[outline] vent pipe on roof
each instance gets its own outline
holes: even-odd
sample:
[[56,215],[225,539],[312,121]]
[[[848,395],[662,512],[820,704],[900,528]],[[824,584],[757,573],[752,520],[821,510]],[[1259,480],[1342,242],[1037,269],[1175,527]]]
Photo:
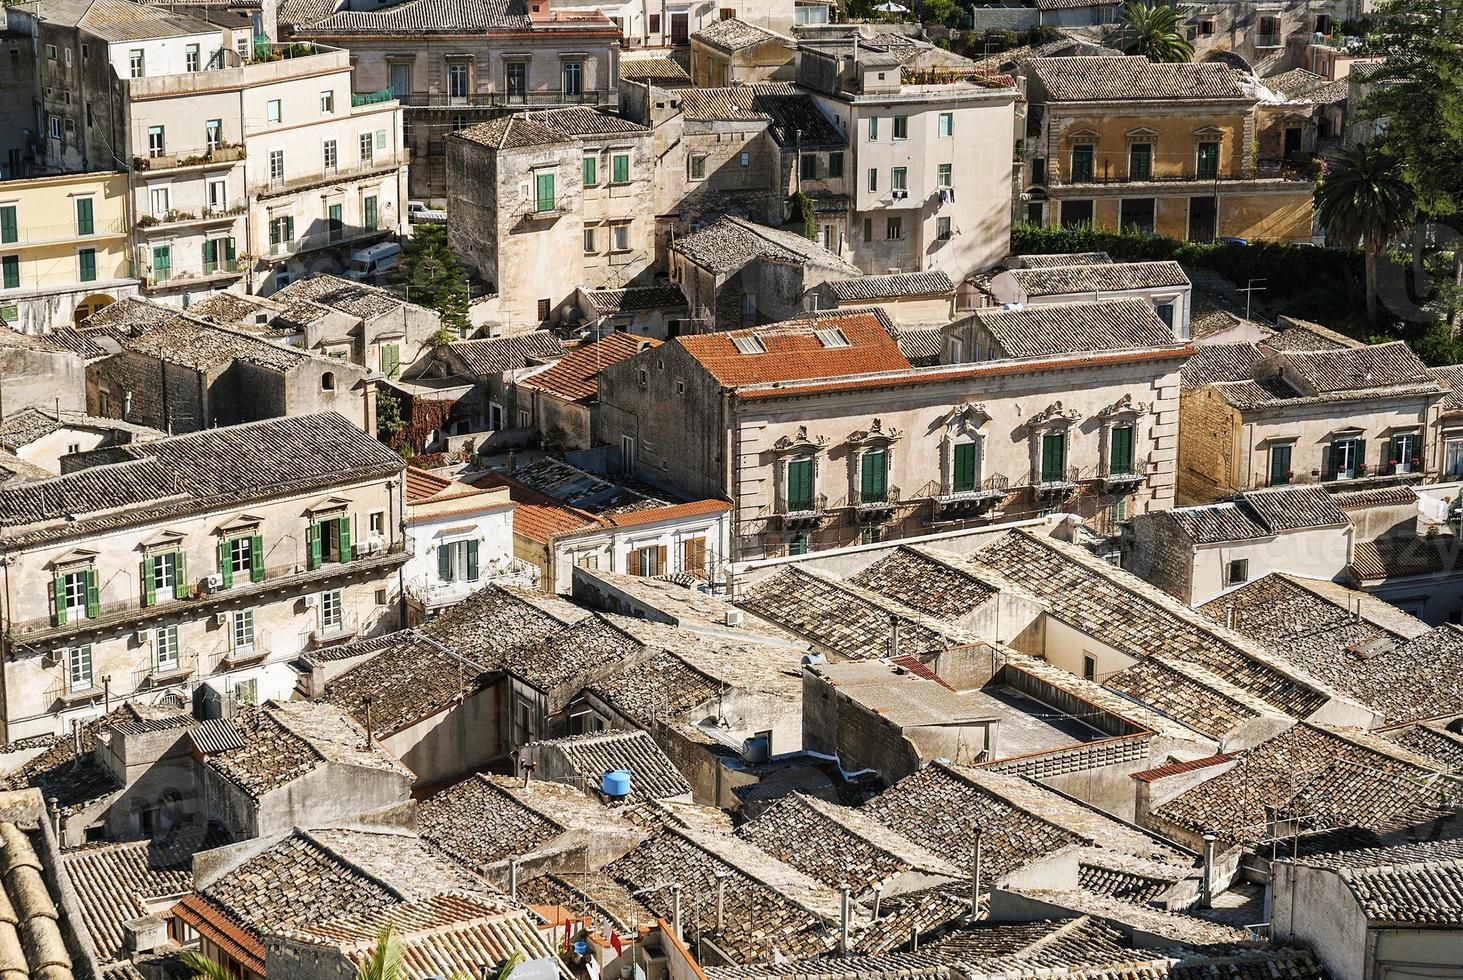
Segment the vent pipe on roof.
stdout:
[[515,856],[510,856],[508,865],[509,877],[509,897],[516,900],[518,891],[518,858]]
[[64,824],[61,812],[59,798],[53,796],[48,801],[54,832],[56,836],[56,845],[58,849],[64,845],[63,832],[63,828]]
[[673,905],[672,912],[672,919],[673,933],[678,940],[683,939],[682,928],[681,897],[681,884],[673,884],[671,888]]
[[725,875],[717,872],[716,879],[716,893],[715,922],[718,936],[724,931],[725,925]]
[[876,885],[874,889],[873,902],[873,921],[877,922],[880,916],[880,909],[882,890],[882,885]]
[[1205,834],[1203,840],[1203,870],[1201,882],[1201,908],[1211,908],[1214,891],[1214,884],[1213,879],[1214,871],[1216,836],[1212,834]]
[[364,723],[366,739],[366,747],[368,751],[373,748],[373,738],[371,714],[372,700],[371,696],[364,699]]
[[889,642],[889,651],[888,655],[891,660],[897,659],[900,654],[900,617],[896,614],[890,614]]
[[976,826],[973,830],[973,835],[970,896],[970,916],[972,920],[978,918],[979,908],[979,893],[982,857],[982,829]]

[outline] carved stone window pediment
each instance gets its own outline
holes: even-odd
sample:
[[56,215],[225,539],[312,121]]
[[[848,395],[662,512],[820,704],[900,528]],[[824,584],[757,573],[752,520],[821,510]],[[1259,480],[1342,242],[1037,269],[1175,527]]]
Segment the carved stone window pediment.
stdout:
[[856,431],[849,435],[847,442],[853,445],[890,444],[898,441],[903,435],[903,431],[891,427],[885,428],[880,418],[874,418],[869,429]]
[[947,415],[944,420],[946,428],[951,432],[968,431],[978,431],[991,421],[992,417],[983,403],[964,403],[952,409]]
[[1101,418],[1110,422],[1131,421],[1150,412],[1152,407],[1151,403],[1136,402],[1130,394],[1125,394],[1119,401],[1103,409],[1098,413]]
[[815,438],[808,435],[807,426],[799,426],[795,436],[782,436],[773,443],[773,450],[780,454],[809,453],[817,453],[827,447],[828,441],[826,437],[820,435]]
[[1027,423],[1029,427],[1036,429],[1046,429],[1065,428],[1069,427],[1081,418],[1082,414],[1075,409],[1066,409],[1061,401],[1057,401],[1032,417]]

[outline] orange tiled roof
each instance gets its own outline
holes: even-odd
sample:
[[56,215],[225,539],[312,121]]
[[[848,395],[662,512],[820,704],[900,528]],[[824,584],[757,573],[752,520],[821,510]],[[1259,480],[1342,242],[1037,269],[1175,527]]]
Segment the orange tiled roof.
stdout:
[[[679,343],[722,385],[733,386],[826,378],[891,371],[908,370],[911,366],[893,338],[883,311],[865,309],[830,312],[758,327],[677,338]],[[827,347],[818,338],[814,331],[840,329],[848,342],[847,346]],[[742,354],[734,344],[734,338],[753,337],[760,339],[767,353]]]
[[660,341],[625,333],[615,333],[571,351],[549,368],[520,382],[522,386],[536,389],[571,402],[590,401],[597,393],[596,375],[603,369],[635,355],[642,350],[660,346]]
[[570,506],[501,474],[490,473],[474,481],[477,487],[507,487],[515,506],[513,516],[513,533],[544,544],[550,543],[558,536],[592,528],[603,528],[611,525],[588,512]]
[[611,523],[618,527],[634,526],[667,520],[720,512],[728,510],[733,506],[730,502],[713,499],[702,500],[630,512],[608,518]]
[[171,909],[174,914],[219,947],[248,970],[262,976],[265,971],[265,952],[261,941],[250,931],[237,923],[203,896],[195,892],[185,896]]

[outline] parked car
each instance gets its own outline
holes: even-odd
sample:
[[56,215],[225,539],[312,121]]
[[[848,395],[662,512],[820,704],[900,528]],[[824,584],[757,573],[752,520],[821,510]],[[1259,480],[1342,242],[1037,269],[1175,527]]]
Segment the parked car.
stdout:
[[447,219],[446,210],[428,208],[424,202],[416,201],[408,201],[408,218],[411,223],[430,223],[445,224]]
[[395,242],[383,242],[352,252],[346,264],[345,273],[346,277],[359,281],[370,280],[397,266],[402,249],[401,245]]

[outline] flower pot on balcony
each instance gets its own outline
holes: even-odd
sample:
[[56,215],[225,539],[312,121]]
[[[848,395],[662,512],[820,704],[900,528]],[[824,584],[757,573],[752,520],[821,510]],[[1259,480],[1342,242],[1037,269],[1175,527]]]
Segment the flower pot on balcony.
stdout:
[[208,153],[210,162],[230,162],[239,160],[244,158],[244,150],[242,146],[217,146]]

